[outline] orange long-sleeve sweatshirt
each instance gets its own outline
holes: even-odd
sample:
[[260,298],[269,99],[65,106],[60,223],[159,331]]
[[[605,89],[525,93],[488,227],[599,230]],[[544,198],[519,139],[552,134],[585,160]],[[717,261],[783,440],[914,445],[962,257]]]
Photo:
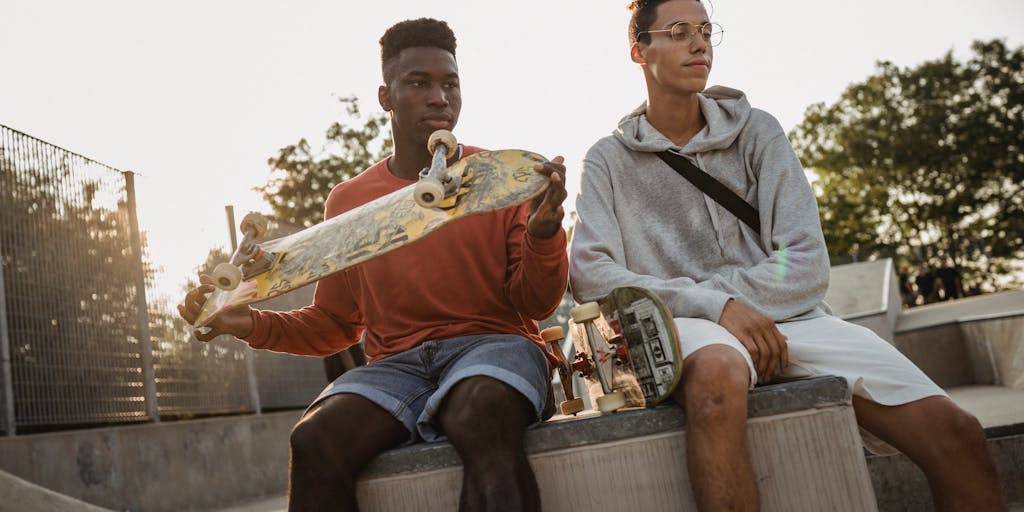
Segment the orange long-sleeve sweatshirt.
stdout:
[[[318,282],[312,306],[288,312],[253,311],[254,331],[244,340],[254,348],[307,355],[330,355],[357,343],[365,328],[365,350],[371,362],[414,347],[422,342],[474,334],[497,333],[517,334],[531,339],[543,348],[536,321],[554,313],[567,287],[567,267],[566,234],[561,230],[550,239],[537,239],[526,232],[529,204],[456,220],[427,237]],[[386,159],[332,189],[326,205],[325,218],[333,217],[414,182],[390,174]],[[463,147],[464,157],[483,150],[473,147]]]

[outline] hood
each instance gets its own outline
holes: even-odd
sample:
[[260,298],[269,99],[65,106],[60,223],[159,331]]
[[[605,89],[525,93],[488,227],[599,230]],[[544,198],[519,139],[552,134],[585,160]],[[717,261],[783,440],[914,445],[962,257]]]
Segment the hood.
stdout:
[[[683,154],[694,154],[707,151],[724,149],[732,145],[749,118],[751,109],[744,93],[738,90],[721,86],[714,86],[698,94],[699,103],[707,123],[703,130],[690,140],[682,150]],[[647,120],[646,115],[647,106],[646,102],[620,120],[617,129],[613,132],[614,136],[630,149],[643,152],[661,152],[677,146],[654,128]]]

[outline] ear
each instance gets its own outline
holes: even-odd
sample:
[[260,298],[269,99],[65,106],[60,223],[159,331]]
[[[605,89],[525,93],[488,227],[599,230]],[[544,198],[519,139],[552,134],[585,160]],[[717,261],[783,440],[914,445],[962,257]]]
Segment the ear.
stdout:
[[388,93],[389,91],[387,85],[381,85],[378,89],[378,100],[380,105],[385,112],[390,112],[392,108]]
[[640,43],[634,43],[630,49],[630,58],[633,62],[642,65],[640,66],[646,65],[646,60],[643,54],[643,49]]

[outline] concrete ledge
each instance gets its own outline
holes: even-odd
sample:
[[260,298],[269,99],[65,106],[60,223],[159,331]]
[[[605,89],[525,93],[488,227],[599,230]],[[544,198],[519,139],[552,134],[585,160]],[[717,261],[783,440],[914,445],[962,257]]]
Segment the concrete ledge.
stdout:
[[[526,449],[529,454],[634,438],[684,428],[686,416],[678,406],[664,405],[653,409],[629,410],[609,415],[601,415],[589,410],[577,417],[556,417],[528,431],[526,437]],[[755,418],[849,403],[850,392],[844,378],[831,376],[759,387],[751,392],[748,404],[748,417]],[[461,466],[461,461],[452,446],[446,442],[434,443],[420,443],[388,451],[378,456],[364,472],[361,479],[369,479],[402,473],[433,470]]]
[[288,433],[301,414],[301,410],[252,416],[241,416],[20,436],[0,439],[0,469],[55,492],[96,505],[117,510],[144,510],[148,512],[203,511],[266,495],[284,493],[287,485],[288,451]]
[[0,470],[0,512],[112,512],[108,509],[101,508],[57,493],[4,472]]
[[[527,433],[527,452],[541,489],[541,501],[548,510],[695,510],[685,459],[685,416],[676,406],[547,422]],[[862,511],[875,509],[875,501],[845,380],[833,376],[757,388],[750,396],[748,442],[764,510],[839,510]],[[365,471],[356,490],[362,511],[402,510],[439,511],[455,510],[461,486],[461,463],[449,443],[412,445],[384,453]]]

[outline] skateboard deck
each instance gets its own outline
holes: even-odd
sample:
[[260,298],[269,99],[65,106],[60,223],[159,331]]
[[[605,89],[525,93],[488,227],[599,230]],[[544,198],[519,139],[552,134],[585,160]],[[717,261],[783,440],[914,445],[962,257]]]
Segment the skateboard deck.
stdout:
[[572,367],[583,375],[591,397],[596,397],[598,409],[605,413],[623,407],[651,407],[667,399],[682,377],[682,351],[672,316],[659,298],[647,289],[636,287],[614,288],[604,299],[578,306],[572,310],[572,320],[569,325],[577,355]]
[[257,303],[285,293],[419,240],[447,224],[463,217],[489,212],[520,204],[535,198],[545,190],[549,182],[547,177],[534,171],[534,165],[545,162],[546,158],[531,152],[518,150],[480,152],[458,160],[446,169],[448,176],[462,177],[457,190],[435,207],[420,206],[414,196],[415,183],[294,234],[258,244],[262,254],[273,254],[272,266],[261,273],[242,278],[233,290],[218,289],[211,293],[195,323],[196,328],[207,325],[224,309],[239,305]]

